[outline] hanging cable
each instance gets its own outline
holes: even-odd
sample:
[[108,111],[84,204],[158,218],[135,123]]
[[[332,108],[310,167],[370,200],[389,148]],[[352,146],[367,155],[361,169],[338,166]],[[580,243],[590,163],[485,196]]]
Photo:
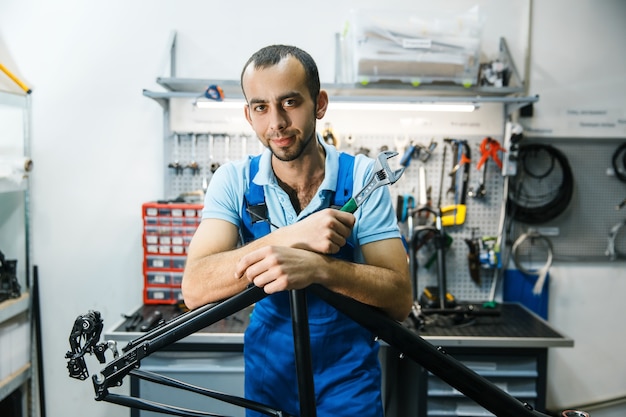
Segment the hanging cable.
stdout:
[[546,278],[553,259],[553,248],[550,240],[546,237],[535,231],[530,231],[519,236],[512,248],[514,262],[518,270],[528,275],[533,275],[537,276],[537,280],[533,288],[533,294],[538,295],[542,293]]
[[612,166],[616,177],[622,182],[626,182],[626,142],[618,147],[613,154],[612,159]]
[[626,219],[612,226],[608,236],[607,248],[605,253],[609,258],[611,260],[622,259],[626,258],[626,253],[618,250],[617,246],[621,246],[618,244],[616,244],[618,235],[623,235],[620,232],[626,224]]
[[518,173],[515,177],[511,178],[511,186],[509,190],[510,213],[515,220],[528,224],[544,223],[557,217],[567,208],[571,200],[574,187],[572,171],[566,156],[556,148],[545,144],[528,144],[520,147],[519,157],[520,161]]

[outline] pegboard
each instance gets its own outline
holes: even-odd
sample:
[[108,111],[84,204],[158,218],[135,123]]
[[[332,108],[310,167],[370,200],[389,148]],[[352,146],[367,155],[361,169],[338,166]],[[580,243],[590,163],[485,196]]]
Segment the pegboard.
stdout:
[[[612,158],[614,152],[626,139],[580,138],[525,138],[523,143],[537,143],[548,144],[560,150],[566,157],[572,171],[574,187],[571,200],[564,212],[551,221],[531,225],[515,221],[510,235],[513,240],[530,229],[534,229],[549,239],[552,243],[554,260],[583,262],[610,261],[606,253],[610,232],[614,226],[626,220],[626,208],[615,209],[626,197],[626,183],[620,181],[613,173]],[[615,245],[620,253],[626,253],[626,228],[621,230]],[[624,261],[626,257],[619,257],[614,261]]]
[[[165,186],[165,194],[170,200],[183,195],[188,200],[197,200],[202,202],[202,194],[204,186],[208,185],[212,174],[218,166],[228,161],[241,159],[250,154],[259,154],[263,148],[259,141],[252,135],[245,133],[173,132],[167,139],[165,161],[166,165]],[[192,169],[194,161],[197,169]]]
[[[489,299],[495,269],[482,269],[480,273],[480,284],[475,283],[470,276],[467,258],[470,249],[464,239],[485,236],[497,236],[503,200],[503,190],[504,180],[500,170],[494,162],[489,160],[485,181],[486,195],[482,198],[467,197],[466,202],[467,209],[465,222],[461,225],[445,227],[444,232],[451,237],[452,241],[445,253],[447,290],[459,299],[474,301],[483,301]],[[398,205],[398,196],[411,195],[417,202],[419,193],[419,166],[423,165],[426,176],[426,187],[431,189],[430,193],[433,205],[437,207],[441,189],[441,207],[455,203],[454,194],[447,192],[451,185],[451,178],[449,174],[453,166],[451,147],[444,141],[444,137],[423,136],[410,139],[413,143],[428,147],[432,140],[437,145],[431,155],[424,163],[418,159],[412,160],[401,179],[390,188],[394,205]],[[360,136],[358,146],[343,146],[343,151],[356,151],[361,148],[370,149],[370,156],[374,156],[383,148],[397,151],[403,156],[405,143],[398,142],[397,136]],[[418,252],[418,264],[417,273],[418,295],[426,285],[437,285],[438,276],[436,262],[426,267],[435,252],[429,245]],[[482,171],[476,170],[476,164],[480,158],[480,143],[484,140],[482,136],[455,137],[467,141],[470,149],[472,162],[469,172],[468,187],[476,189],[482,177]],[[400,157],[397,157],[391,161],[399,166]],[[406,233],[406,224],[401,224],[401,229]],[[445,160],[443,153],[447,146]],[[443,182],[441,181],[443,167]]]
[[[167,195],[173,198],[181,195],[201,199],[201,190],[210,180],[213,166],[262,152],[263,147],[257,138],[246,133],[174,132],[169,137],[166,146],[166,162],[167,166],[166,183]],[[470,250],[464,239],[485,236],[494,236],[498,234],[503,196],[503,178],[500,170],[494,162],[489,160],[485,182],[486,194],[483,198],[467,197],[466,204],[467,209],[465,222],[461,225],[446,227],[444,232],[453,239],[446,253],[446,266],[447,288],[458,299],[477,301],[489,299],[495,269],[482,269],[479,285],[470,278],[467,256]],[[430,194],[434,207],[438,204],[441,189],[441,206],[454,204],[454,193],[447,192],[451,184],[450,172],[453,166],[453,154],[451,146],[444,141],[444,137],[414,136],[409,140],[414,144],[428,147],[433,141],[437,145],[425,162],[418,159],[412,159],[402,178],[389,189],[395,206],[399,196],[411,195],[417,202],[419,190],[418,177],[419,166],[423,164],[426,175],[426,186],[431,189]],[[368,156],[375,157],[382,149],[395,150],[401,155],[390,160],[391,165],[398,167],[408,142],[405,138],[401,142],[396,135],[360,135],[357,142],[340,141],[339,149],[352,154],[368,151]],[[458,137],[468,142],[472,158],[468,181],[468,188],[477,186],[482,177],[482,171],[477,171],[476,164],[480,157],[480,146],[483,136]],[[418,293],[422,292],[424,286],[437,284],[438,275],[435,261],[428,269],[425,262],[420,262],[417,272]],[[417,253],[420,260],[428,259],[434,254],[428,245]],[[198,171],[193,171],[189,166],[193,160],[198,164]],[[177,162],[180,170],[170,166]],[[401,228],[406,232],[406,224],[401,224]],[[444,148],[447,148],[444,162]]]

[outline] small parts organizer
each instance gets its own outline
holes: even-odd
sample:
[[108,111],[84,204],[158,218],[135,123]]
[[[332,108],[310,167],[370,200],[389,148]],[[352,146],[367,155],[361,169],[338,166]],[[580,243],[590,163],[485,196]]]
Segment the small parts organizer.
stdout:
[[195,231],[201,220],[202,204],[186,203],[166,203],[151,202],[142,204],[143,224],[144,228],[143,235],[144,261],[143,269],[144,275],[144,290],[143,294],[144,304],[174,304],[183,298],[180,290],[187,252],[187,248]]

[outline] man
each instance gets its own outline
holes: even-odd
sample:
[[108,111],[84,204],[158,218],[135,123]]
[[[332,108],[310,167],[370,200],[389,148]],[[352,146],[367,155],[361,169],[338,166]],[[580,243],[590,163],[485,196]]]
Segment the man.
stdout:
[[[315,283],[380,309],[398,321],[404,320],[410,311],[412,300],[407,261],[387,186],[376,190],[354,215],[330,207],[335,203],[341,203],[343,187],[358,192],[371,176],[374,161],[364,156],[342,156],[316,133],[316,120],[324,117],[329,101],[327,93],[321,89],[317,67],[310,55],[294,46],[274,45],[259,50],[247,62],[241,74],[241,83],[246,102],[244,115],[267,150],[259,157],[222,165],[213,176],[206,194],[203,219],[190,244],[182,286],[185,303],[192,308],[233,296],[252,283],[270,295],[256,304],[244,340],[246,397],[298,416],[299,408],[291,321],[287,290],[302,289]],[[380,392],[380,366],[377,359],[378,345],[370,333],[312,294],[307,294],[317,412],[319,416],[382,416]]]

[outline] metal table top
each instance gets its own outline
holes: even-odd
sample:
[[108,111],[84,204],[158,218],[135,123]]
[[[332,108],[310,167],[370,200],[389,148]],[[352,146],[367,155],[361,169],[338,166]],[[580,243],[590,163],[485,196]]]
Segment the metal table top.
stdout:
[[[499,304],[500,316],[476,316],[472,321],[453,326],[449,320],[429,320],[419,334],[424,339],[437,346],[530,348],[573,347],[573,340],[561,334],[550,326],[549,323],[520,304],[514,303]],[[188,336],[176,343],[222,345],[243,345],[243,334],[248,324],[252,306],[211,325],[200,331]],[[119,343],[134,340],[146,334],[137,330],[140,326],[128,327],[132,319],[124,318],[104,333],[105,339],[115,341]],[[138,314],[145,318],[151,315],[154,311],[159,310],[166,321],[183,313],[177,306],[167,305],[141,305],[126,317]]]
[[419,333],[421,337],[438,346],[465,346],[488,347],[573,347],[573,340],[563,335],[550,326],[548,322],[519,303],[505,303],[499,305],[500,316],[486,316],[478,317],[471,322],[458,325],[434,325],[426,325]]

